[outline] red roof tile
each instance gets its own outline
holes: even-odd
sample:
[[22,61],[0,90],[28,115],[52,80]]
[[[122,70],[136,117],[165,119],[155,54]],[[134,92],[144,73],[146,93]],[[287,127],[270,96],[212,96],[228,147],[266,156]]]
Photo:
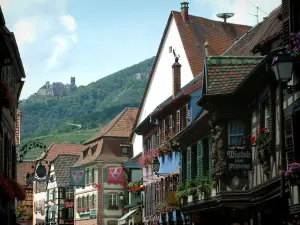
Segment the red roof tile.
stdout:
[[82,151],[87,148],[86,146],[79,144],[52,144],[48,149],[48,151],[40,157],[42,158],[50,163],[53,160],[60,154],[66,154],[77,155],[81,154]]
[[[136,127],[143,104],[158,60],[170,23],[173,17],[178,28],[179,33],[191,70],[194,77],[195,77],[201,73],[203,69],[204,44],[207,38],[209,45],[209,55],[219,55],[223,54],[225,50],[229,48],[233,43],[251,28],[251,27],[244,25],[240,25],[211,20],[200,17],[193,16],[189,16],[190,23],[188,24],[185,23],[180,12],[172,11],[170,15],[161,40],[152,68],[150,72],[149,76],[143,96],[140,104],[138,113],[133,127]],[[130,136],[130,140],[133,135],[133,131]]]
[[279,18],[279,17],[281,13],[281,6],[280,6],[274,10],[270,13],[269,17],[257,25],[241,38],[227,50],[224,54],[225,55],[240,55],[238,56],[252,55],[257,53],[257,49],[268,41],[269,41],[276,38],[280,35],[282,28],[282,22]]
[[207,57],[207,74],[206,76],[208,81],[207,84],[207,90],[206,94],[210,95],[221,94],[232,93],[235,89],[254,68],[265,58],[261,56],[235,57],[236,56],[229,57],[231,56],[217,56],[215,57]]
[[133,125],[135,121],[138,110],[138,108],[125,108],[123,111],[114,118],[105,126],[94,136],[90,139],[85,142],[84,144],[86,144],[99,139],[105,136],[108,137],[129,137],[132,131]]

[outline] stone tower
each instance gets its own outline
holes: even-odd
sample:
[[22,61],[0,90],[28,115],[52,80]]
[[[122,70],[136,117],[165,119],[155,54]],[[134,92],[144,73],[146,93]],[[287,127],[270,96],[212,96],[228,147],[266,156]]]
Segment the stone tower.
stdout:
[[71,77],[71,84],[70,82],[71,86],[71,87],[75,87],[75,77]]

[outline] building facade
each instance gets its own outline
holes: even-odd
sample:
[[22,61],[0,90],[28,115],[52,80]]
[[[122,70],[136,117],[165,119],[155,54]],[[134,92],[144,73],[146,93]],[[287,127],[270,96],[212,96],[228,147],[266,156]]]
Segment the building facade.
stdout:
[[76,187],[75,192],[75,225],[86,224],[105,224],[116,225],[118,221],[122,216],[122,204],[120,200],[120,192],[124,193],[124,188],[126,188],[126,182],[125,175],[122,164],[133,156],[132,147],[128,142],[128,138],[131,132],[134,121],[136,117],[137,109],[135,108],[125,108],[121,113],[114,118],[93,137],[84,143],[85,148],[82,152],[78,161],[73,166],[74,169],[79,168],[85,173],[85,181],[83,187]]
[[4,16],[0,7],[0,35],[1,39],[0,76],[1,77],[0,82],[1,93],[0,97],[1,101],[0,118],[0,168],[1,182],[0,186],[2,187],[0,195],[0,218],[2,224],[14,224],[16,220],[14,198],[19,196],[13,185],[18,185],[16,181],[16,155],[15,132],[16,112],[18,105],[20,95],[24,81],[21,80],[26,77],[15,38],[13,33],[9,31],[5,24]]
[[34,177],[37,178],[37,168],[40,163],[45,166],[46,170],[45,176],[39,180],[42,182],[34,181],[33,182],[34,201],[34,205],[33,224],[46,224],[46,209],[47,191],[48,173],[50,169],[50,162],[56,158],[60,154],[65,154],[76,155],[80,155],[85,146],[78,144],[52,144],[38,159],[35,164],[34,173]]
[[[170,15],[159,46],[154,63],[150,72],[148,81],[141,102],[137,118],[134,125],[137,126],[162,102],[172,95],[172,71],[170,65],[174,63],[173,54],[180,55],[180,62],[182,66],[181,77],[181,87],[183,87],[202,72],[203,68],[203,60],[205,55],[204,51],[205,37],[216,40],[215,43],[210,44],[209,50],[215,54],[220,55],[234,43],[237,38],[239,38],[251,28],[247,26],[233,24],[210,20],[205,18],[189,15],[189,10],[188,3],[181,3],[181,12],[172,11]],[[135,133],[129,138],[133,145],[135,155],[139,153],[143,145],[143,137]],[[163,91],[156,91],[158,90],[165,90]]]
[[46,224],[55,224],[59,225],[70,224],[74,224],[74,188],[69,186],[70,180],[70,167],[78,160],[79,156],[77,155],[73,155],[61,154],[56,157],[50,164],[50,169],[48,175],[49,179],[47,183],[46,197],[45,206],[46,204],[45,213],[46,217],[45,218]]

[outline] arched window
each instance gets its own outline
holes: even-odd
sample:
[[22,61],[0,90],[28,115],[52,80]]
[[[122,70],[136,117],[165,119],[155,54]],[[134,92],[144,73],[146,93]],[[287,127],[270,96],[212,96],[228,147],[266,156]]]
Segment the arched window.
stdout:
[[77,207],[78,209],[81,208],[81,198],[79,196],[77,199]]

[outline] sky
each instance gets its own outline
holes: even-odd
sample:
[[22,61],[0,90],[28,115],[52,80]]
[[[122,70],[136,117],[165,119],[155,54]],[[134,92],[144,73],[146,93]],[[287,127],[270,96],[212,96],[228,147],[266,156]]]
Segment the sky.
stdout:
[[[95,0],[0,0],[0,4],[4,14],[7,27],[14,32],[18,45],[26,75],[25,82],[21,95],[21,99],[26,98],[37,91],[46,81],[70,83],[70,76],[76,77],[76,86],[88,84],[112,73],[140,62],[155,55],[171,10],[180,11],[180,0]],[[256,14],[256,8],[253,4],[259,7],[259,17],[260,21],[281,3],[281,0],[228,0],[190,0],[189,14],[219,20],[215,15],[219,12],[234,12],[235,16],[227,21],[229,22],[254,26],[257,22],[257,18],[251,14]]]

